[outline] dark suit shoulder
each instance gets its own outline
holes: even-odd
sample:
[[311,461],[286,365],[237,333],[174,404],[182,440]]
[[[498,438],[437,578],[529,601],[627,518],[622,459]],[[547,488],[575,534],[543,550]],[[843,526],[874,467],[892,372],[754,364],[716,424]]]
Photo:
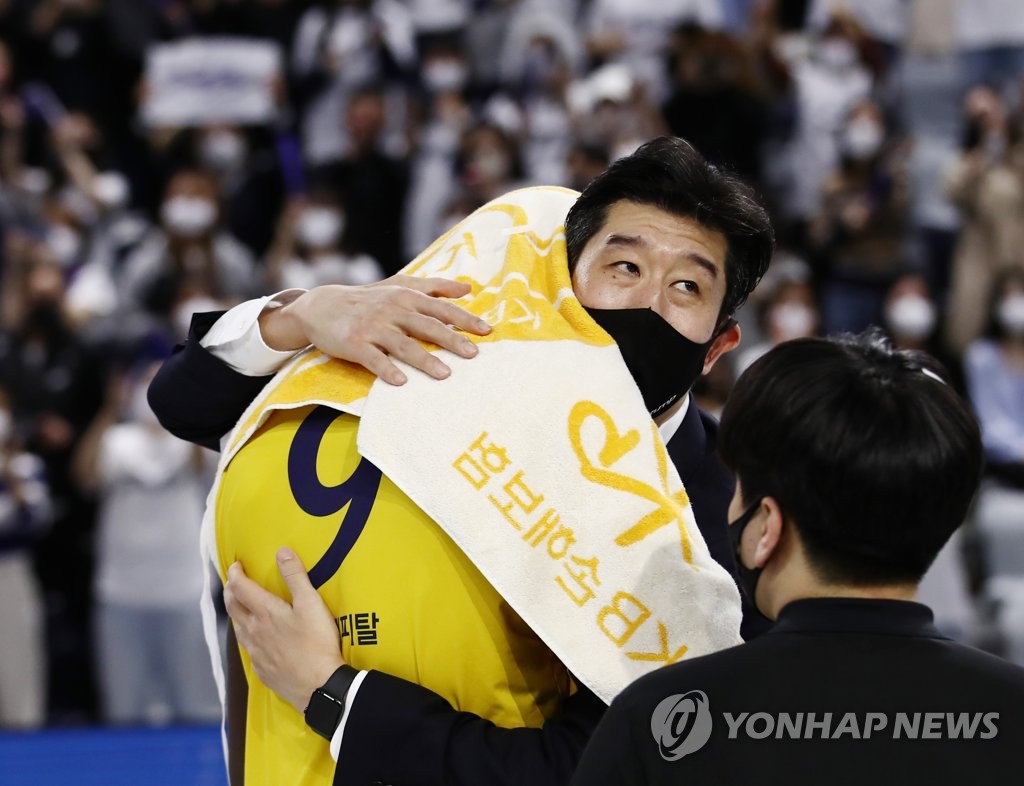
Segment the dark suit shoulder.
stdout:
[[616,697],[612,705],[627,713],[648,712],[667,696],[703,688],[724,681],[728,682],[742,670],[751,668],[751,664],[757,660],[758,640],[739,645],[660,668],[641,677],[632,683]]
[[989,685],[995,690],[1004,690],[1024,701],[1024,668],[997,656],[957,642],[939,640],[934,645],[936,659],[940,664],[954,670],[972,675],[974,679]]
[[[1000,658],[942,637],[908,636],[839,631],[829,632],[769,633],[740,646],[674,664],[639,678],[614,701],[630,714],[649,713],[664,697],[701,689],[719,703],[744,708],[784,709],[807,700],[842,710],[870,709],[868,705],[906,702],[910,706],[940,699],[958,708],[991,703],[992,707],[1016,705],[1024,710],[1024,669]],[[1024,724],[1024,715],[1017,722]]]

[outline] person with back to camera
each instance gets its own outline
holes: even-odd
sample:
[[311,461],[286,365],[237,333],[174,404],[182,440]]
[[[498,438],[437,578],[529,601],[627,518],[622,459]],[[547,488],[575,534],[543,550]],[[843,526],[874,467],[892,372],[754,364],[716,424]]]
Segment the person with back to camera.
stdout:
[[952,641],[935,630],[931,609],[914,601],[918,583],[945,542],[963,520],[979,483],[983,455],[978,424],[926,354],[894,350],[878,333],[855,338],[796,340],[772,349],[740,378],[723,414],[719,452],[737,477],[730,529],[746,586],[775,627],[753,642],[665,668],[639,679],[616,698],[591,740],[572,782],[580,786],[623,784],[862,784],[904,782],[940,784],[1009,783],[1020,779],[1019,747],[1024,735],[1024,669]]

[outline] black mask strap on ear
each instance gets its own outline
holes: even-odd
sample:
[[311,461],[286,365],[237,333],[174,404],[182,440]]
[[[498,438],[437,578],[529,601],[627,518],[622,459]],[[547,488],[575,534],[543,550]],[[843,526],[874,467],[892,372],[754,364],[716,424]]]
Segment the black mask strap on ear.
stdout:
[[735,553],[737,566],[737,576],[742,592],[746,595],[755,611],[763,617],[767,618],[756,606],[756,588],[764,567],[749,568],[744,565],[740,552],[740,546],[743,534],[746,528],[756,515],[760,508],[763,497],[758,497],[738,518],[728,524],[728,532]]
[[711,338],[712,342],[733,327],[738,325],[737,320],[731,316],[722,321],[720,325],[715,330]]

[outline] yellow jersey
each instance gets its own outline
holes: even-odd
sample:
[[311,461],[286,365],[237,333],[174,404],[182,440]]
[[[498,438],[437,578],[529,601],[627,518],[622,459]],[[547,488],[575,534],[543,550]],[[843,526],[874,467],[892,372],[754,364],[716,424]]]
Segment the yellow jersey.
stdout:
[[[224,471],[216,509],[216,538],[222,579],[231,563],[240,559],[249,577],[282,597],[289,597],[276,567],[275,553],[282,544],[298,552],[338,624],[345,661],[360,669],[377,669],[422,685],[446,698],[457,709],[471,712],[505,727],[539,727],[570,691],[570,678],[563,665],[502,599],[448,536],[376,467],[356,453],[357,418],[321,405],[274,412]],[[244,650],[242,661],[248,683],[245,778],[247,786],[332,783],[335,766],[325,741],[306,727],[302,715],[260,683]]]

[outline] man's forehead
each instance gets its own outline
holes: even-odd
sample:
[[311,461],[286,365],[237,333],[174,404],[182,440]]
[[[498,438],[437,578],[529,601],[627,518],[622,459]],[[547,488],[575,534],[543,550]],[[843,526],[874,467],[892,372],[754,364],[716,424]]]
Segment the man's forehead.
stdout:
[[724,234],[690,217],[678,215],[656,206],[624,200],[611,204],[600,231],[593,238],[603,246],[649,248],[677,253],[681,258],[687,258],[691,261],[710,264],[714,274],[723,271],[728,250],[728,242]]
[[[701,252],[690,248],[675,248],[671,247],[667,249],[676,257],[676,261],[684,261],[692,263],[703,269],[713,280],[718,278],[720,265]],[[605,247],[632,248],[657,250],[661,244],[642,233],[637,235],[612,233],[605,238]]]

